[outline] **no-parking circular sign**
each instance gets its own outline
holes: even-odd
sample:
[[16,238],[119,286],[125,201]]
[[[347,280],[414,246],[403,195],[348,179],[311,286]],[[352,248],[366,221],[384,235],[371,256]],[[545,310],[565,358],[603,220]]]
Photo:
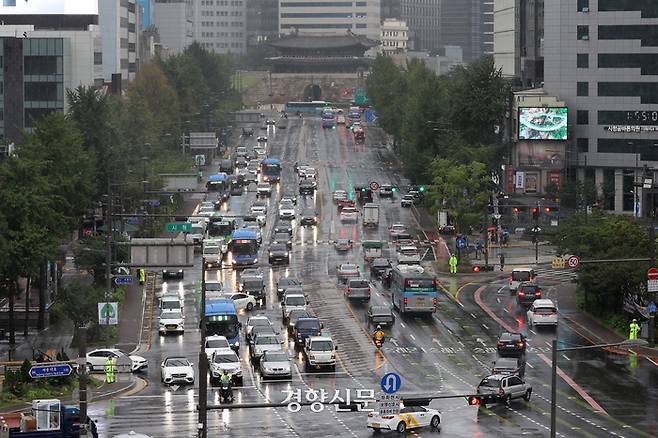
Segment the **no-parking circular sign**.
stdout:
[[371,181],[369,185],[370,189],[374,191],[378,190],[380,188],[380,184],[378,182],[374,181]]

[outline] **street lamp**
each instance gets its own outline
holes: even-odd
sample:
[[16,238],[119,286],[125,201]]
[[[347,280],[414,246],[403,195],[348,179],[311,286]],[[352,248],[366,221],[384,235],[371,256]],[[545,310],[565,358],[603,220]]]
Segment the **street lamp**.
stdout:
[[557,347],[558,339],[553,339],[552,344],[552,353],[551,370],[552,374],[551,387],[551,413],[550,436],[552,438],[556,438],[556,403],[557,381],[557,353],[560,352],[575,351],[597,349],[601,348],[621,346],[625,347],[642,346],[647,344],[647,342],[641,339],[627,340],[615,343],[601,344],[583,346],[560,348]]
[[207,356],[205,352],[206,332],[206,322],[205,318],[206,296],[205,284],[206,266],[205,257],[202,256],[201,262],[201,296],[200,313],[199,317],[200,321],[200,335],[199,368],[199,386],[198,419],[198,438],[207,438],[207,390],[208,368]]

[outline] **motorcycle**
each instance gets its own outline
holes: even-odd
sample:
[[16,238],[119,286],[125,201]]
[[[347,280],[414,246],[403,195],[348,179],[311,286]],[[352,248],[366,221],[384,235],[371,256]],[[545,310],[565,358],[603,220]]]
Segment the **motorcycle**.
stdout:
[[233,401],[233,397],[232,386],[230,382],[228,382],[224,381],[220,383],[220,403],[232,403]]
[[375,338],[373,339],[374,345],[375,345],[377,349],[381,349],[382,345],[383,345],[384,339],[382,338]]

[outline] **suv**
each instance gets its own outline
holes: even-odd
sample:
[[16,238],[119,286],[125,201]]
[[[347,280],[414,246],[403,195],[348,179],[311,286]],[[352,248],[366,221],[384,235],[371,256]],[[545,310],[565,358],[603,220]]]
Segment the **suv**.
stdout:
[[521,358],[511,358],[503,357],[498,359],[492,363],[492,367],[491,374],[512,375],[518,375],[522,378],[524,377],[525,369],[525,361]]
[[299,193],[303,195],[313,195],[314,192],[316,187],[312,180],[313,179],[307,178],[309,179],[302,179],[299,184]]
[[262,304],[264,305],[266,300],[266,287],[264,282],[262,278],[254,277],[249,277],[243,276],[240,281],[239,288],[240,292],[253,296],[257,300],[262,300]]
[[380,197],[393,197],[393,186],[390,184],[382,184],[379,189],[379,193]]
[[532,387],[524,382],[522,378],[516,375],[511,375],[495,374],[484,378],[477,387],[476,391],[480,396],[481,405],[485,407],[487,403],[491,403],[504,402],[508,407],[512,400],[522,398],[529,402],[532,391]]
[[542,295],[540,287],[534,283],[528,282],[523,282],[519,284],[516,294],[517,294],[517,301],[520,306],[524,306],[528,307],[533,304],[534,300],[541,299]]
[[278,280],[276,285],[277,287],[277,295],[280,301],[282,299],[285,293],[287,288],[294,286],[302,287],[302,282],[295,277],[283,277]]
[[306,370],[328,368],[333,371],[335,371],[336,359],[336,355],[335,351],[339,348],[334,343],[331,337],[325,336],[311,336],[306,339],[303,352],[305,365]]
[[503,332],[499,338],[497,345],[497,350],[500,356],[521,356],[525,354],[527,342],[525,336],[520,333],[513,333]]
[[288,323],[287,322],[291,309],[306,309],[307,304],[306,297],[302,294],[286,294],[283,300],[282,305],[282,318],[284,323]]
[[302,348],[304,345],[307,338],[313,336],[320,336],[323,326],[317,317],[299,317],[297,320],[293,329],[293,338],[295,342],[295,347]]
[[370,283],[367,279],[361,278],[351,278],[347,279],[344,293],[345,298],[352,299],[356,299],[365,301],[370,300],[371,296],[371,287]]

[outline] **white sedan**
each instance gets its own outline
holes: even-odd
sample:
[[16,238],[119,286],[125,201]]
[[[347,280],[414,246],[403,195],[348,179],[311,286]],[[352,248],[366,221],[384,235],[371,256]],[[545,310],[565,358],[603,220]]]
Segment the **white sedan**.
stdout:
[[237,310],[246,309],[244,310],[251,311],[256,305],[256,299],[254,296],[243,293],[237,292],[236,293],[226,294],[225,297],[234,301]]
[[195,379],[193,366],[189,360],[183,357],[166,357],[161,365],[161,381],[165,384],[184,383],[193,384]]
[[358,211],[353,207],[344,207],[341,211],[340,216],[340,220],[346,222],[351,221],[349,222],[354,222],[358,221]]
[[98,349],[88,352],[86,358],[87,369],[92,372],[95,371],[103,371],[104,369],[105,363],[108,357],[112,357],[115,364],[119,358],[129,358],[132,363],[132,372],[136,372],[148,367],[148,361],[143,357],[135,355],[130,355],[118,349],[112,348],[105,349]]
[[394,236],[408,232],[407,231],[407,229],[405,225],[401,223],[393,223],[389,229],[390,236]]
[[439,429],[441,422],[441,415],[438,410],[429,408],[422,406],[410,406],[401,408],[399,413],[394,415],[381,415],[375,411],[368,414],[367,427],[377,431],[382,429],[396,431],[399,433],[405,433],[408,429],[412,429],[429,426],[435,429]]
[[335,190],[332,197],[334,203],[337,203],[348,199],[348,195],[347,191],[343,190]]

